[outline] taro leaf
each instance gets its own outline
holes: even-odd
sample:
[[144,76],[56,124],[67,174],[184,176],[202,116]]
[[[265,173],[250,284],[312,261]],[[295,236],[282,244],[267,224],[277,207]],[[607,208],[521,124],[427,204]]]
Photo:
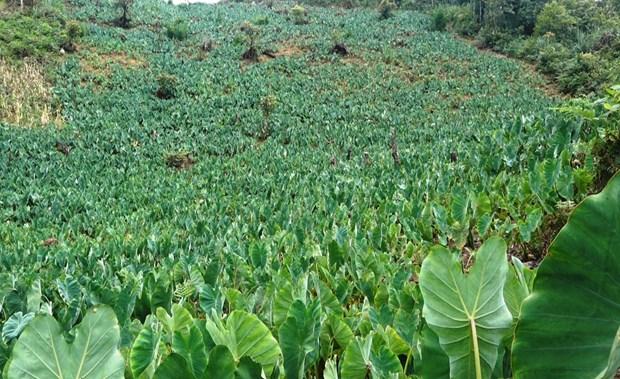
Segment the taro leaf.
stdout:
[[620,322],[620,282],[617,278],[620,271],[620,175],[616,175],[601,193],[587,198],[574,210],[567,223],[550,246],[548,254],[538,269],[532,293],[523,303],[513,346],[513,363],[514,377],[530,379],[555,377],[564,379],[579,378],[594,378],[606,371],[614,372],[607,367],[612,361]]
[[151,326],[145,326],[139,333],[134,342],[129,356],[131,372],[132,372],[134,378],[138,378],[143,372],[148,371],[153,372],[155,367],[155,360],[157,356],[160,337],[157,333],[154,332]]
[[59,319],[62,323],[65,329],[68,330],[72,328],[80,315],[80,306],[82,298],[81,287],[78,281],[68,276],[64,281],[57,279],[57,285],[59,293],[66,306],[61,308],[59,315]]
[[35,314],[31,312],[24,315],[22,312],[17,312],[12,315],[4,324],[2,330],[2,340],[6,343],[8,343],[19,336],[23,330],[33,318],[34,318]]
[[328,259],[330,266],[338,268],[343,265],[345,261],[346,251],[346,246],[342,243],[336,240],[332,240],[328,246]]
[[254,379],[262,377],[262,369],[261,365],[255,362],[248,356],[242,357],[237,364],[231,352],[226,346],[218,345],[212,349],[209,355],[209,362],[207,366],[204,378],[229,379]]
[[185,329],[175,331],[173,336],[172,347],[173,352],[183,357],[191,371],[197,378],[201,376],[205,369],[207,364],[207,355],[202,334],[196,325],[192,324]]
[[619,328],[615,339],[610,352],[607,366],[605,368],[595,379],[601,379],[616,378],[617,376],[618,367],[620,367],[620,328]]
[[420,285],[424,300],[423,314],[429,326],[438,336],[441,346],[450,358],[450,377],[455,378],[489,378],[496,364],[499,349],[502,339],[511,326],[512,318],[503,298],[503,290],[508,267],[506,260],[506,243],[500,238],[495,237],[486,241],[475,254],[475,264],[467,275],[462,272],[460,258],[443,247],[435,247],[423,263],[420,276]]
[[36,313],[40,310],[42,293],[41,292],[41,283],[40,279],[36,279],[32,284],[30,288],[27,293],[27,308],[28,312]]
[[323,282],[319,280],[318,285],[318,292],[321,305],[325,312],[329,314],[334,313],[332,314],[341,315],[343,313],[341,304],[336,297],[329,287]]
[[310,354],[315,353],[318,349],[318,344],[320,329],[320,304],[317,300],[312,302],[306,307],[302,301],[296,300],[289,309],[289,314],[286,320],[279,329],[279,340],[282,348],[283,356],[283,362],[285,373],[287,379],[302,379],[308,365],[307,361]]
[[97,306],[87,312],[83,320],[74,330],[75,338],[69,345],[64,338],[62,327],[54,318],[48,315],[41,315],[34,318],[19,338],[13,350],[11,359],[5,372],[8,379],[15,379],[27,377],[40,378],[68,378],[84,379],[107,378],[124,378],[124,360],[118,348],[120,340],[119,327],[113,310],[105,306]]
[[448,357],[440,345],[437,335],[426,325],[422,328],[421,335],[421,356],[422,358],[419,363],[416,363],[416,371],[420,371],[422,379],[450,379],[450,362]]
[[213,348],[209,354],[208,364],[207,365],[205,378],[230,379],[234,379],[235,366],[235,361],[233,355],[227,347],[223,345],[218,345]]
[[208,284],[205,284],[201,287],[199,296],[200,302],[200,306],[202,310],[205,314],[211,314],[211,310],[213,309],[221,316],[224,302],[221,292],[217,289]]
[[185,359],[181,356],[177,354],[172,353],[158,366],[153,377],[155,379],[171,379],[175,378],[192,379],[196,378],[189,367]]
[[325,365],[325,369],[323,375],[324,379],[339,379],[338,374],[336,363],[333,359],[329,358],[326,362]]
[[532,279],[536,272],[528,268],[516,257],[512,257],[512,263],[509,267],[506,282],[504,289],[504,298],[507,306],[515,321],[519,315],[521,305],[524,299],[530,294]]
[[540,225],[543,217],[543,211],[539,208],[535,208],[534,210],[530,211],[525,221],[519,223],[519,230],[521,238],[524,242],[530,242],[532,235]]
[[383,378],[390,377],[394,374],[398,374],[401,370],[401,366],[400,362],[394,353],[389,350],[382,342],[380,338],[376,341],[376,345],[373,347],[373,340],[374,334],[371,333],[364,338],[356,337],[349,345],[346,349],[342,361],[341,374],[343,378],[352,379],[364,379],[368,377],[379,378]]
[[292,285],[288,281],[279,288],[274,298],[273,311],[273,321],[276,327],[278,327],[286,320],[290,306],[294,302],[294,298]]
[[261,378],[262,373],[262,369],[261,365],[255,362],[249,357],[246,356],[240,359],[239,363],[235,371],[235,379],[254,379]]
[[239,361],[243,356],[248,356],[258,363],[261,364],[266,374],[270,375],[273,370],[276,363],[281,358],[281,353],[279,345],[265,324],[254,315],[243,311],[236,310],[229,315],[224,324],[214,312],[206,321],[206,328],[210,335],[216,345],[223,345],[228,347],[235,361]]
[[176,331],[183,331],[190,327],[193,323],[193,319],[189,311],[178,304],[174,304],[172,307],[172,313],[173,314],[169,315],[164,308],[158,308],[156,312],[157,319],[161,322],[164,327],[171,337]]
[[337,344],[343,349],[347,347],[353,338],[353,333],[351,329],[347,323],[339,317],[332,315],[328,317],[326,322],[329,327],[330,333],[333,337]]

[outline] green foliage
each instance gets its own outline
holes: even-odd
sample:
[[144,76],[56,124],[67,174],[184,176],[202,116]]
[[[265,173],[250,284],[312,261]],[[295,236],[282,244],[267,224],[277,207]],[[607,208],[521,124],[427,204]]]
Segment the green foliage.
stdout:
[[178,79],[175,75],[163,74],[157,78],[158,88],[156,93],[158,98],[163,99],[170,99],[174,98],[177,94]]
[[549,250],[549,254],[540,265],[532,294],[523,304],[513,346],[514,378],[547,378],[550,372],[563,378],[613,378],[620,364],[618,360],[618,330],[620,326],[620,312],[617,305],[620,301],[619,286],[609,285],[610,280],[620,268],[620,258],[617,253],[617,248],[620,244],[620,236],[616,231],[620,226],[620,176],[615,176],[600,194],[588,198],[574,210],[567,224],[558,235]]
[[307,10],[302,6],[299,4],[297,4],[291,8],[291,13],[293,17],[294,22],[296,25],[300,25],[307,24],[308,22],[307,14]]
[[62,20],[18,13],[15,13],[5,17],[0,18],[0,58],[16,59],[27,57],[42,59],[50,55],[50,53],[57,53],[60,49],[66,38],[66,32]]
[[[143,0],[132,4],[132,30],[109,26],[121,12],[105,2],[72,0],[68,16],[89,28],[77,52],[50,69],[56,102],[62,105],[66,128],[19,128],[0,124],[0,324],[7,325],[5,342],[0,343],[0,366],[14,353],[15,336],[30,312],[52,313],[64,332],[83,322],[93,304],[108,304],[117,316],[118,348],[126,358],[127,377],[235,377],[239,378],[316,376],[325,366],[325,378],[438,376],[449,372],[449,359],[422,315],[425,302],[418,282],[420,267],[432,244],[466,254],[495,234],[504,236],[514,255],[531,260],[521,246],[545,225],[540,220],[583,198],[592,163],[591,129],[546,109],[556,103],[541,92],[542,79],[512,61],[485,54],[445,33],[428,33],[428,17],[407,10],[384,22],[376,22],[376,9],[338,10],[308,7],[315,22],[300,27],[281,14],[284,10],[234,3],[223,6],[172,6],[158,0]],[[250,64],[237,58],[249,46],[235,43],[241,21],[267,16],[270,22],[260,28],[261,51],[274,53]],[[219,42],[207,59],[195,55],[198,39],[185,42],[166,37],[160,28],[178,19],[191,20],[191,28]],[[514,263],[507,270],[504,299],[513,321],[527,291],[519,277],[529,272]],[[346,58],[330,53],[333,30],[352,52]],[[497,359],[508,366],[497,377],[510,376],[509,352],[502,345]],[[401,163],[395,167],[390,143],[396,135]],[[271,137],[261,141],[257,132],[267,119]],[[175,95],[163,102],[154,95],[159,87]],[[155,81],[165,74],[177,79]]]
[[423,315],[430,327],[437,335],[442,348],[450,359],[450,378],[471,378],[474,371],[477,379],[490,378],[495,366],[502,341],[509,331],[512,319],[511,315],[504,301],[503,290],[508,268],[506,261],[506,243],[498,238],[491,238],[484,243],[475,254],[475,263],[467,274],[463,275],[461,261],[446,248],[435,248],[423,262],[420,277],[420,288],[425,301]]
[[185,20],[181,19],[177,19],[172,23],[166,26],[166,34],[168,38],[176,39],[177,40],[182,41],[188,38],[189,34],[189,28],[188,24]]
[[478,31],[479,27],[475,20],[475,18],[471,7],[467,6],[460,6],[450,5],[435,8],[431,14],[431,30],[442,31],[446,30],[467,36],[474,36]]
[[577,19],[571,15],[563,4],[556,0],[553,0],[545,5],[537,18],[534,31],[535,35],[541,36],[548,33],[565,38],[571,38],[577,25]]
[[395,9],[397,8],[396,3],[395,3],[391,0],[382,0],[379,5],[378,8],[379,17],[382,21],[383,20],[393,17]]
[[120,339],[118,325],[113,310],[108,307],[97,307],[89,311],[74,332],[73,342],[68,343],[65,339],[61,326],[49,315],[41,315],[32,320],[29,325],[24,331],[13,349],[10,362],[5,370],[7,379],[22,378],[26,375],[34,377],[93,378],[123,378],[124,364],[121,354],[117,347]]
[[446,14],[446,8],[438,8],[434,9],[431,15],[431,30],[436,31],[445,31],[448,23],[448,18]]
[[552,78],[560,91],[569,94],[588,94],[599,91],[620,80],[620,70],[616,64],[619,57],[620,41],[617,37],[620,26],[620,13],[609,0],[595,2],[587,0],[519,0],[515,1],[499,0],[472,0],[458,7],[448,1],[440,2],[430,12],[431,30],[448,30],[467,36],[476,36],[478,45],[534,62],[541,71]]

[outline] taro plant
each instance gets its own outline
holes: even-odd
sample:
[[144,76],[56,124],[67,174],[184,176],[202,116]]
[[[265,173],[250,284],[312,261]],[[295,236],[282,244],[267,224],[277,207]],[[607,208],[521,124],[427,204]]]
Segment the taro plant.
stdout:
[[504,300],[503,290],[508,270],[506,259],[506,243],[499,238],[495,237],[486,241],[474,255],[474,263],[467,273],[463,273],[461,259],[444,248],[436,247],[423,262],[420,278],[420,288],[424,297],[424,306],[423,315],[429,326],[437,336],[442,349],[450,360],[450,377],[457,378],[473,377],[477,379],[489,378],[495,367],[503,339],[510,329],[512,317]]
[[620,175],[616,175],[601,193],[587,198],[573,211],[566,226],[562,229],[549,249],[549,253],[538,269],[532,293],[523,304],[515,335],[512,358],[514,378],[521,379],[559,377],[568,379],[585,378],[608,379],[614,377],[620,365],[618,342],[620,326],[620,286],[613,284],[620,269],[620,257],[618,251],[620,237]]
[[60,324],[51,315],[39,315],[33,319],[22,334],[12,350],[11,359],[5,369],[6,379],[15,379],[27,377],[52,378],[84,378],[88,379],[103,378],[124,378],[125,363],[118,347],[120,337],[118,324],[113,310],[109,307],[99,306],[90,310],[73,332],[72,341],[68,342]]

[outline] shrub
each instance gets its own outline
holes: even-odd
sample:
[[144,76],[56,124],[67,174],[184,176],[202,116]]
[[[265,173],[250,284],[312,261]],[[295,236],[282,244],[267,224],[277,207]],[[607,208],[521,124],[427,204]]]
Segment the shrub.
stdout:
[[156,94],[158,98],[163,99],[171,99],[176,97],[177,91],[177,84],[178,80],[174,75],[164,74],[159,76],[157,80],[158,84],[158,89]]
[[243,34],[243,38],[247,44],[248,48],[242,56],[245,59],[255,61],[258,59],[258,52],[256,46],[260,31],[260,29],[249,21],[245,21],[241,26],[240,30]]
[[74,52],[77,48],[76,43],[78,39],[84,35],[84,30],[81,24],[77,21],[68,21],[66,28],[66,33],[67,37],[65,42],[62,47],[67,52]]
[[116,24],[122,28],[126,28],[130,27],[131,18],[130,14],[132,5],[133,5],[133,0],[116,0],[115,6],[122,11],[121,16],[117,19]]
[[545,74],[555,74],[561,70],[560,65],[571,57],[572,53],[563,45],[554,41],[549,41],[549,38],[545,38],[536,54],[536,60],[538,64],[538,68]]
[[252,21],[253,24],[256,25],[265,25],[269,24],[269,18],[266,16],[256,16]]
[[0,18],[0,58],[12,59],[17,58],[32,57],[40,59],[45,58],[50,52],[58,52],[61,46],[66,39],[65,30],[60,20],[46,18],[15,13],[5,18]]
[[492,27],[487,26],[480,29],[477,39],[479,45],[483,47],[494,48],[498,50],[503,50],[507,48],[515,37],[511,32],[504,30]]
[[471,6],[463,5],[465,6],[449,6],[445,8],[446,10],[447,28],[452,31],[459,34],[469,36],[474,36],[479,31],[479,27],[475,19]]
[[300,25],[309,23],[308,22],[307,17],[307,13],[306,9],[302,6],[298,4],[297,4],[291,8],[291,13],[295,24]]
[[396,4],[391,0],[382,0],[378,7],[379,17],[381,19],[387,19],[392,17],[395,9],[396,9]]
[[434,10],[433,11],[431,15],[431,27],[430,27],[432,31],[444,31],[446,30],[447,22],[447,18],[445,8],[438,8]]
[[166,27],[166,34],[168,38],[175,39],[181,41],[186,40],[189,34],[189,27],[186,21],[182,19],[177,19],[171,24]]
[[261,132],[259,137],[261,140],[265,140],[271,135],[272,131],[269,119],[271,115],[277,106],[278,100],[275,96],[269,95],[264,97],[260,99],[260,104],[263,115],[263,124]]

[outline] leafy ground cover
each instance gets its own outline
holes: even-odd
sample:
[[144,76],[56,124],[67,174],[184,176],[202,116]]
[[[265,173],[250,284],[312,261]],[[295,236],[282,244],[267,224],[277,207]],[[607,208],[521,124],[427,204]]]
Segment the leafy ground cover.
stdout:
[[[514,61],[482,53],[444,33],[429,32],[428,17],[410,11],[380,21],[375,11],[308,8],[305,23],[288,16],[289,3],[268,7],[231,3],[215,6],[174,6],[153,0],[136,1],[131,8],[130,28],[114,27],[120,11],[109,4],[74,0],[68,12],[86,27],[86,32],[51,74],[56,102],[62,105],[64,125],[22,129],[6,122],[0,124],[0,292],[3,327],[2,357],[8,358],[19,333],[39,309],[54,315],[59,324],[49,318],[35,318],[37,326],[49,324],[60,330],[83,330],[94,319],[88,309],[101,303],[112,307],[118,327],[128,375],[151,377],[161,361],[160,338],[162,351],[180,351],[185,333],[211,336],[204,346],[224,346],[228,349],[209,350],[209,362],[218,362],[230,372],[254,372],[257,362],[266,373],[279,372],[276,358],[282,351],[287,378],[343,370],[337,356],[349,355],[344,378],[365,377],[371,365],[375,376],[416,370],[423,298],[417,285],[421,262],[433,244],[468,256],[493,234],[505,238],[508,252],[528,261],[539,259],[543,251],[529,248],[546,218],[584,198],[592,182],[595,162],[582,136],[583,125],[547,111],[556,101],[544,94],[545,81]],[[256,337],[271,355],[246,354],[251,348],[239,339],[249,327],[267,333]],[[206,363],[206,347],[191,369],[198,378]],[[162,370],[172,370],[176,361],[173,356]],[[110,365],[110,372],[119,373],[117,358]],[[193,330],[193,319],[204,321]],[[255,48],[256,57],[245,54]]]

